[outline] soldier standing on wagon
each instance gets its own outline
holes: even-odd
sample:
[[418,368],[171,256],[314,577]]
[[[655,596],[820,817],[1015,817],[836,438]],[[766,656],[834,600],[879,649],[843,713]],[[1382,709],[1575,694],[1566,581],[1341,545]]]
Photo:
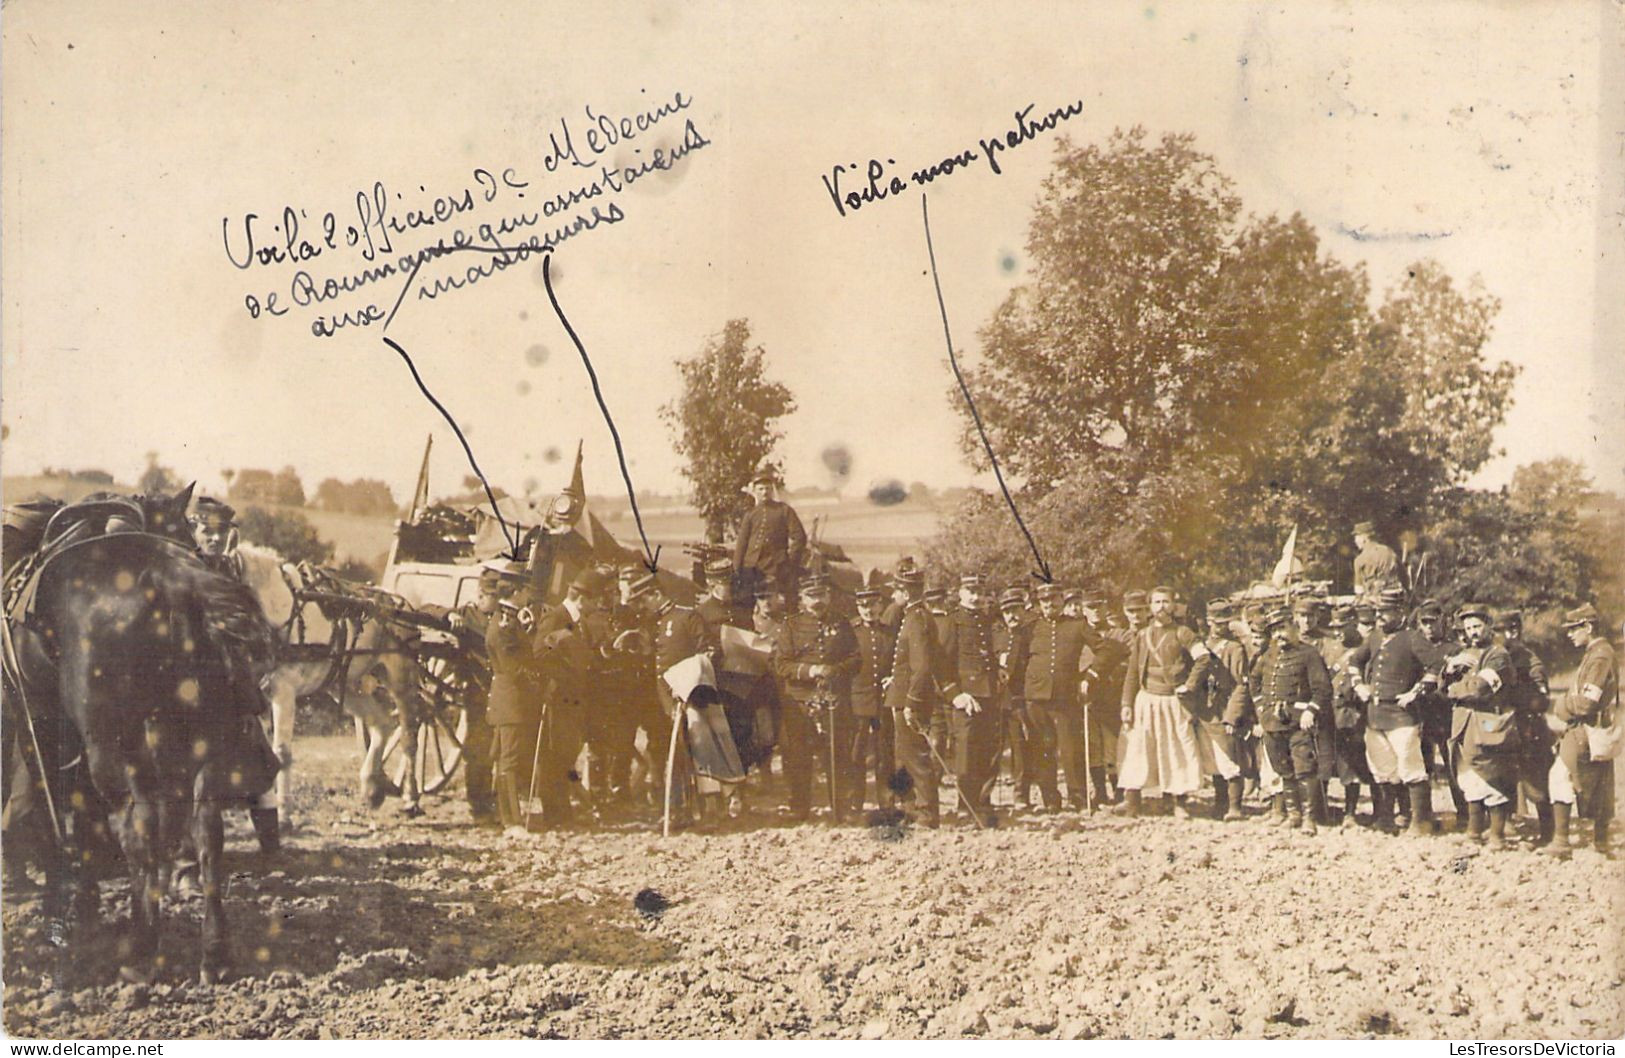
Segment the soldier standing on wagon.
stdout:
[[779,499],[777,493],[783,482],[776,469],[766,466],[751,481],[750,490],[756,505],[744,516],[737,529],[732,566],[741,573],[741,590],[753,598],[759,588],[770,588],[784,598],[787,609],[793,606],[797,578],[804,564],[808,541],[804,526],[794,509]]

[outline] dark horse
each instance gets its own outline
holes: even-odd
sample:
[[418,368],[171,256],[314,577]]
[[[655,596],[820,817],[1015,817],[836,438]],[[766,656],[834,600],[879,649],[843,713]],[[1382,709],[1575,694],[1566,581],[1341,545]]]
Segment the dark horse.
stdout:
[[69,544],[46,561],[18,645],[29,711],[62,839],[47,893],[47,909],[61,915],[70,895],[79,914],[95,912],[95,884],[84,867],[89,837],[100,818],[110,818],[131,877],[131,930],[119,947],[121,975],[128,980],[150,980],[157,955],[164,871],[187,836],[196,845],[204,903],[201,978],[212,983],[224,971],[228,956],[223,901],[221,806],[263,792],[275,770],[257,766],[248,726],[257,707],[256,670],[272,661],[274,635],[249,589],[208,567],[196,554],[185,528],[189,488],[176,497],[141,498],[142,525],[121,524]]

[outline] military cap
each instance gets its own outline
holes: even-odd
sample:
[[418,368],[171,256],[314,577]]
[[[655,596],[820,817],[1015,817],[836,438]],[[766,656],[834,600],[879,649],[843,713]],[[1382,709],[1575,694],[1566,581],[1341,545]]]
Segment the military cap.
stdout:
[[1245,604],[1242,613],[1243,619],[1250,625],[1258,625],[1266,615],[1266,609],[1262,604],[1254,602]]
[[1085,599],[1086,594],[1082,588],[1068,588],[1063,590],[1063,600],[1066,602],[1077,602],[1082,603]]
[[811,572],[802,577],[798,583],[798,589],[801,594],[806,595],[827,594],[831,585],[827,576],[819,572]]
[[1501,630],[1512,629],[1521,629],[1523,622],[1521,612],[1515,609],[1507,609],[1498,612],[1494,621],[1494,627]]
[[1225,599],[1214,599],[1209,601],[1206,607],[1206,615],[1208,620],[1228,620],[1234,615],[1234,608],[1232,603]]
[[1353,607],[1354,616],[1356,621],[1360,623],[1373,623],[1376,619],[1377,607],[1369,603],[1362,603]]
[[1286,607],[1277,607],[1269,612],[1264,618],[1263,626],[1266,631],[1271,631],[1291,622],[1291,612]]
[[481,580],[502,579],[518,580],[523,578],[526,568],[523,564],[504,558],[495,558],[481,564]]
[[645,569],[635,564],[631,564],[620,567],[617,572],[617,579],[621,582],[635,582],[648,573]]
[[764,464],[751,480],[751,484],[768,484],[777,485],[782,484],[782,476],[777,468],[771,464]]
[[1443,607],[1437,600],[1427,599],[1418,606],[1416,611],[1418,618],[1443,618]]
[[1377,608],[1385,610],[1403,609],[1406,602],[1405,592],[1399,588],[1388,588],[1381,591],[1377,599]]
[[1332,608],[1328,623],[1331,627],[1338,628],[1346,627],[1355,623],[1356,617],[1356,607],[1344,605]]
[[710,577],[726,577],[732,574],[733,569],[732,560],[725,556],[711,558],[706,560],[703,567],[705,573]]
[[895,578],[901,585],[920,585],[924,580],[924,572],[912,557],[905,557],[898,562],[895,574]]
[[859,603],[872,602],[880,600],[883,596],[883,592],[877,588],[869,587],[865,587],[855,593],[854,598]]
[[1491,613],[1488,607],[1478,603],[1464,603],[1456,609],[1455,618],[1458,623],[1464,621],[1469,617],[1478,617],[1488,624],[1491,620]]
[[976,573],[968,573],[961,576],[959,580],[959,586],[963,589],[980,589],[983,585],[982,577]]
[[627,597],[629,601],[641,598],[656,590],[657,586],[657,580],[654,574],[645,572],[642,576],[632,580],[627,590]]
[[1104,593],[1096,589],[1089,589],[1084,592],[1083,602],[1085,606],[1092,608],[1099,608],[1105,606],[1107,599]]
[[785,602],[782,596],[775,592],[769,590],[760,592],[755,596],[754,604],[759,607],[764,605],[770,614],[778,614],[783,612],[785,608]]
[[1325,605],[1322,599],[1310,596],[1301,596],[1293,601],[1291,611],[1295,614],[1314,615]]
[[1147,593],[1139,590],[1133,590],[1125,593],[1123,597],[1123,609],[1127,611],[1148,609]]
[[207,496],[202,496],[197,499],[195,509],[197,519],[201,522],[219,522],[229,525],[235,524],[236,512],[232,506],[220,500]]
[[585,596],[602,591],[607,585],[607,579],[604,574],[595,568],[588,568],[581,571],[571,583],[570,588]]
[[1061,587],[1053,583],[1042,583],[1036,591],[1036,597],[1041,600],[1046,599],[1056,599],[1061,598],[1063,593]]
[[1594,605],[1587,603],[1565,612],[1563,623],[1565,628],[1571,628],[1587,623],[1597,624],[1601,622],[1600,614]]
[[1008,588],[999,595],[999,605],[1002,610],[1025,608],[1026,603],[1026,594],[1021,588]]
[[1373,522],[1369,521],[1363,521],[1356,524],[1353,528],[1353,533],[1357,535],[1371,536],[1375,536],[1375,526]]

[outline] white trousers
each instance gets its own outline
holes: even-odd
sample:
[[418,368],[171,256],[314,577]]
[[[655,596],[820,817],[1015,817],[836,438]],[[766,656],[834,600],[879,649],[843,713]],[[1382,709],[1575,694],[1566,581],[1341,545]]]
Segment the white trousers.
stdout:
[[1405,726],[1389,730],[1380,731],[1367,727],[1364,736],[1368,764],[1374,780],[1378,783],[1399,783],[1408,784],[1426,781],[1428,777],[1423,760],[1421,745],[1421,732],[1419,726]]

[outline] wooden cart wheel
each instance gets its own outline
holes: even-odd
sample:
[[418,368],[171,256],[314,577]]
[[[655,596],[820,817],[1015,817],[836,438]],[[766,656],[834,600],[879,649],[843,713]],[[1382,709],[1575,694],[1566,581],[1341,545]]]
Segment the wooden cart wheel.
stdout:
[[[471,691],[471,683],[466,672],[450,658],[433,658],[426,662],[422,689],[426,702],[419,730],[415,765],[419,789],[425,794],[438,793],[449,784],[461,761],[469,723],[463,697]],[[407,762],[401,748],[403,731],[398,727],[389,735],[383,754],[382,765],[384,773],[398,789],[405,778]]]

